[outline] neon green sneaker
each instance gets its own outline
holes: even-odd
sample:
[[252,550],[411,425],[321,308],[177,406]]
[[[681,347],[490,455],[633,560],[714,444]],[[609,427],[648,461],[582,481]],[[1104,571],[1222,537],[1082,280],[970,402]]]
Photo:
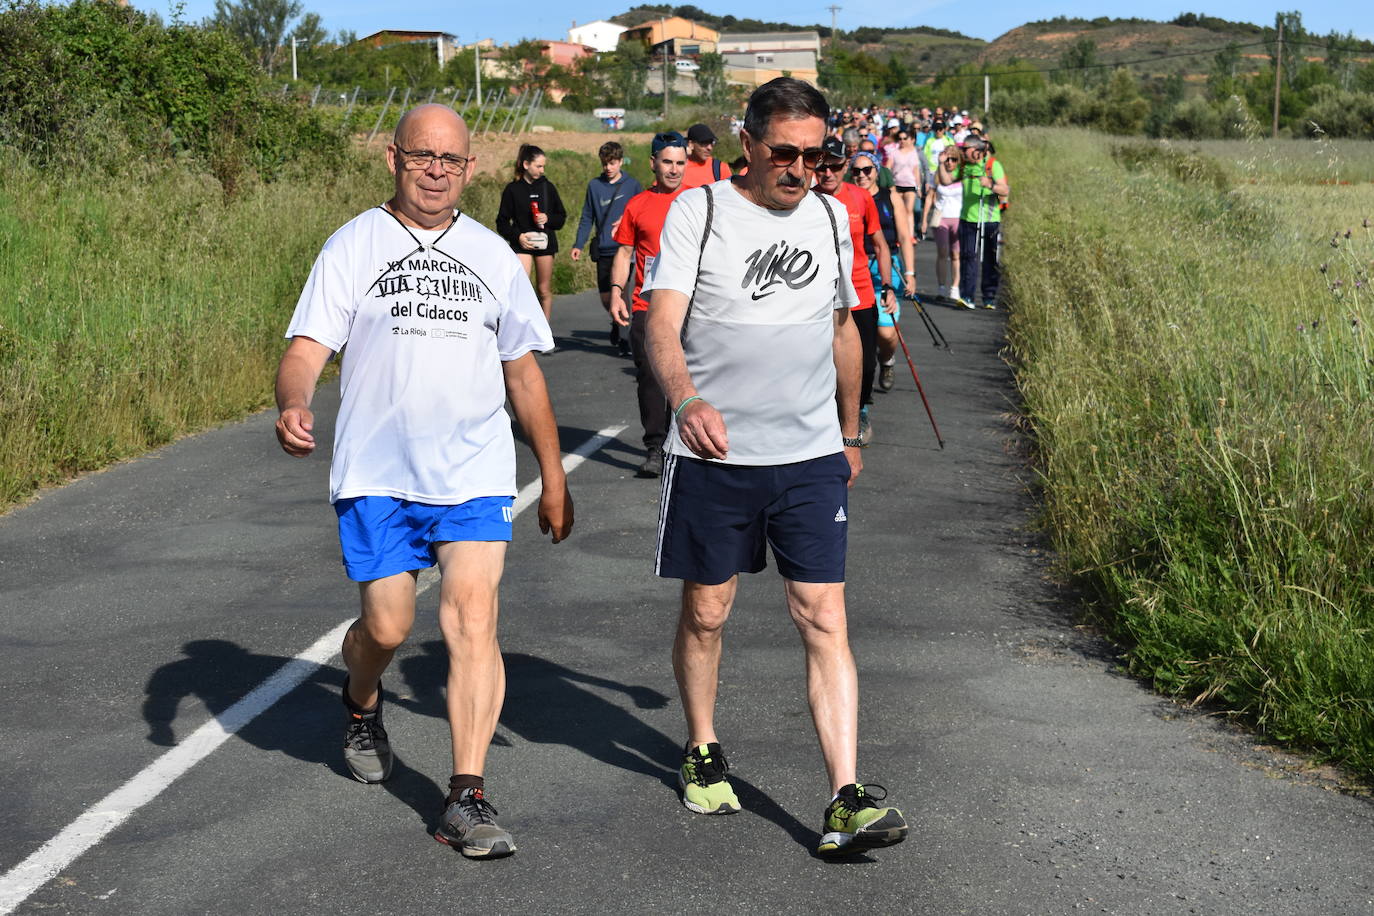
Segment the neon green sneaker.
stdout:
[[686,749],[679,773],[679,784],[682,794],[682,804],[691,811],[702,814],[733,814],[741,810],[738,800],[725,775],[729,767],[720,745],[714,742]]
[[877,803],[886,799],[887,793],[883,786],[850,784],[841,788],[826,810],[823,832],[817,853],[825,856],[846,855],[866,850],[894,845],[903,841],[908,831],[907,823],[899,810],[893,807],[880,807]]

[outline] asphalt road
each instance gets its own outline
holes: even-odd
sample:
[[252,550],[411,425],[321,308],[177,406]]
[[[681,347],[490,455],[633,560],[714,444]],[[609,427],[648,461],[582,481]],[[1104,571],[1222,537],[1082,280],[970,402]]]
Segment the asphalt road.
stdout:
[[[1074,607],[1047,577],[1047,559],[1030,528],[1029,474],[1010,419],[1014,393],[1000,357],[1002,313],[931,308],[954,351],[936,352],[913,314],[903,324],[947,445],[939,450],[906,368],[874,408],[875,441],[851,503],[849,606],[862,693],[860,777],[886,786],[914,826],[906,844],[838,865],[811,856],[828,791],[806,708],[801,653],[772,570],[745,580],[727,636],[718,722],[746,812],[726,819],[691,815],[671,788],[683,728],[669,663],[676,586],[651,575],[658,483],[633,478],[641,456],[629,363],[609,354],[599,304],[588,294],[559,299],[554,322],[564,348],[544,360],[567,451],[613,423],[630,427],[571,475],[578,525],[568,543],[541,542],[532,511],[520,517],[504,580],[502,629],[510,689],[488,768],[489,793],[521,848],[506,861],[471,863],[429,837],[450,765],[441,694],[445,672],[430,592],[415,633],[387,678],[389,729],[402,764],[386,786],[363,787],[346,776],[341,761],[340,663],[329,662],[17,905],[21,913],[566,913],[795,912],[1343,914],[1374,911],[1370,860],[1374,808],[1294,769],[1207,716],[1181,713],[1123,675],[1108,648],[1074,626]],[[326,491],[327,456],[297,462],[277,450],[265,412],[53,491],[0,521],[0,727],[8,776],[0,795],[0,893],[19,862],[355,611],[356,591],[341,572]],[[534,479],[533,463],[521,452],[520,483]]]

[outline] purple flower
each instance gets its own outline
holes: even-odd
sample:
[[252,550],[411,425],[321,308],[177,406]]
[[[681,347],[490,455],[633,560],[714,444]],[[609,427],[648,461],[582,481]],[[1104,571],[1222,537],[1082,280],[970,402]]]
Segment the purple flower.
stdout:
[[1297,330],[1300,332],[1305,332],[1306,328],[1304,324],[1300,323],[1297,326]]
[[1319,268],[1320,272],[1324,274],[1328,271],[1328,263],[1322,263]]
[[1347,229],[1344,234],[1344,238],[1350,239],[1352,235],[1352,229]]

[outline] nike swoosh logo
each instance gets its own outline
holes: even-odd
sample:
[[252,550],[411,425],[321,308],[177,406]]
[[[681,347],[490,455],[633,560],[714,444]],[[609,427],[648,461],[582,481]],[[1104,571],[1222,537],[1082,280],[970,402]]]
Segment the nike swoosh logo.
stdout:
[[751,299],[755,301],[762,299],[773,294],[777,290],[771,290],[764,292],[755,292],[751,294]]

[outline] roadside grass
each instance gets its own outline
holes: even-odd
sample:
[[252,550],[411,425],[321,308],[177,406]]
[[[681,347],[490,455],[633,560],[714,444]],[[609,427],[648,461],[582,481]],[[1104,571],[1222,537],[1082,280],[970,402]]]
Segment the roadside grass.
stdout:
[[[185,435],[241,416],[271,403],[273,378],[284,332],[305,278],[324,240],[348,219],[391,196],[391,180],[381,162],[350,155],[344,168],[329,172],[303,166],[271,183],[247,182],[229,199],[214,178],[182,167],[134,166],[118,178],[39,168],[0,147],[0,285],[7,293],[0,301],[0,513],[38,489],[136,455]],[[595,286],[595,267],[587,258],[574,266],[565,253],[573,242],[586,181],[601,170],[595,155],[551,151],[548,171],[570,210],[555,268],[555,292],[571,292]],[[505,178],[483,176],[472,183],[463,196],[463,210],[492,227]]]
[[1374,184],[1322,185],[1324,179],[1366,181],[1374,172],[1374,146],[1342,143],[1336,161],[1326,144],[1208,143],[1203,146],[1122,141],[1085,132],[1028,130],[997,137],[1015,189],[1008,230],[1009,349],[1036,449],[1045,524],[1067,572],[1097,596],[1096,608],[1111,633],[1129,647],[1129,669],[1169,695],[1230,710],[1272,738],[1339,763],[1368,780],[1374,773],[1374,420],[1370,279]]

